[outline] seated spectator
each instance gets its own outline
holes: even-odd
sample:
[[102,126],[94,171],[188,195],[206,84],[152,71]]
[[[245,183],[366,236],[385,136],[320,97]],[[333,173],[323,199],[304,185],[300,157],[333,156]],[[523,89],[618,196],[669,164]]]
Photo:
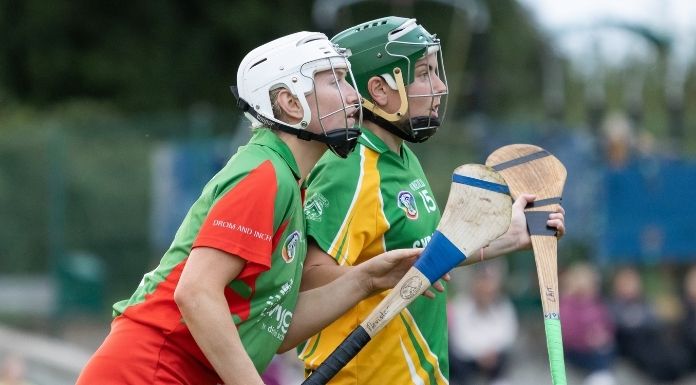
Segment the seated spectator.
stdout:
[[0,375],[0,385],[32,385],[25,378],[26,365],[24,360],[20,355],[10,354],[3,359]]
[[[640,361],[641,357],[652,355],[649,341],[653,334],[652,330],[659,330],[660,323],[654,308],[644,296],[641,278],[637,270],[632,267],[623,267],[614,274],[612,289],[611,308],[617,329],[616,336],[618,352],[628,358]],[[647,355],[640,351],[646,350]]]
[[601,385],[607,385],[616,384],[613,373],[614,355],[614,327],[608,307],[600,294],[601,285],[599,275],[593,267],[584,263],[579,263],[572,266],[562,275],[560,305],[560,309],[564,351],[567,362],[588,373],[584,384]]
[[676,380],[685,372],[689,357],[683,346],[674,337],[674,328],[664,322],[658,317],[653,305],[645,296],[640,275],[635,267],[622,267],[614,274],[611,304],[612,312],[616,327],[616,334],[617,346],[619,354],[656,381],[665,381],[670,382]]
[[681,331],[682,339],[685,343],[688,354],[690,358],[689,367],[690,371],[696,370],[696,265],[693,265],[688,271],[684,278],[683,285],[683,292],[685,317],[684,318],[681,325]]
[[484,377],[491,385],[499,385],[510,384],[505,378],[505,371],[509,352],[517,336],[518,324],[516,313],[512,303],[502,291],[503,273],[502,262],[491,261],[474,269],[469,293],[457,294],[450,305],[450,380],[452,385],[461,385],[475,383],[476,376]]
[[276,355],[272,360],[270,364],[262,375],[262,379],[265,385],[293,385],[300,384],[304,379],[304,369],[302,363],[298,360],[295,351],[290,351],[285,353]]

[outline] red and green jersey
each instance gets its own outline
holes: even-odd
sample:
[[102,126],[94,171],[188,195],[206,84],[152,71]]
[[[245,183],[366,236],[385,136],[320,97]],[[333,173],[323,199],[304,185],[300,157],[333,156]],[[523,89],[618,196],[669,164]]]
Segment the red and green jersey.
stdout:
[[247,263],[236,279],[224,289],[230,313],[238,329],[241,341],[259,372],[263,371],[276,352],[288,329],[297,300],[303,263],[306,255],[306,237],[302,206],[302,193],[298,184],[300,176],[297,164],[287,145],[268,129],[258,129],[246,146],[241,147],[224,168],[208,182],[201,195],[188,212],[170,247],[154,270],[146,274],[131,298],[114,304],[114,313],[161,330],[170,337],[170,341],[182,347],[207,367],[211,367],[192,337],[173,298],[174,291],[190,252],[195,247],[212,247],[243,258]]
[[[440,212],[417,157],[405,144],[401,146],[401,155],[391,151],[383,141],[366,128],[354,152],[345,160],[327,152],[309,175],[305,207],[308,237],[314,238],[320,248],[332,256],[339,265],[356,265],[386,251],[398,248],[425,247],[439,222]],[[433,301],[422,297],[412,303],[393,320],[352,360],[344,367],[330,383],[343,385],[390,384],[446,384],[449,370],[447,344],[446,295],[440,292]],[[367,298],[305,343],[299,355],[308,369],[315,369],[354,328],[358,326],[385,296],[387,292]]]

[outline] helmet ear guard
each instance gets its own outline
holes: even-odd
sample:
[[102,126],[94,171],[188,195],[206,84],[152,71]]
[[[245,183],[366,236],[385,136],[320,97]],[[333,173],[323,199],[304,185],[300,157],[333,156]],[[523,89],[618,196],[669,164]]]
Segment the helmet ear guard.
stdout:
[[368,99],[363,99],[363,108],[369,110],[372,114],[380,117],[389,122],[396,122],[402,119],[406,114],[408,110],[408,99],[401,69],[397,67],[393,69],[394,77],[401,102],[399,110],[394,113],[388,113]]

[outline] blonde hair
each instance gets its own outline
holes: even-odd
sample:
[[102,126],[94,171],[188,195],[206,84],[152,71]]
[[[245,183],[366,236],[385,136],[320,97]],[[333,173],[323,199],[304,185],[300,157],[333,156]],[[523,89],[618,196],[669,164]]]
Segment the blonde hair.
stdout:
[[278,103],[278,96],[280,92],[287,88],[280,87],[270,91],[269,94],[272,110],[273,116],[277,119],[281,120],[280,119],[282,115],[282,111]]
[[[269,97],[271,105],[271,110],[274,118],[281,120],[282,111],[278,103],[278,96],[281,91],[286,88],[280,87],[269,91]],[[256,119],[252,119],[251,129],[253,130],[265,126],[262,122]]]

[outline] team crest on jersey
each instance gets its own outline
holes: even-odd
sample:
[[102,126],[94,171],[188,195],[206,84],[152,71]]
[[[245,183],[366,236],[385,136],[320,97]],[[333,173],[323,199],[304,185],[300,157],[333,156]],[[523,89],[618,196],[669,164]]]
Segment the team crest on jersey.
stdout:
[[290,263],[294,259],[297,252],[298,244],[300,240],[300,231],[294,231],[287,237],[285,241],[282,249],[281,254],[286,263]]
[[310,197],[307,201],[304,208],[305,217],[309,220],[320,222],[325,207],[329,207],[329,202],[321,193],[317,193]]
[[418,212],[415,199],[411,192],[407,191],[400,191],[397,197],[398,203],[398,207],[402,209],[406,214],[408,218],[414,220],[418,218]]

